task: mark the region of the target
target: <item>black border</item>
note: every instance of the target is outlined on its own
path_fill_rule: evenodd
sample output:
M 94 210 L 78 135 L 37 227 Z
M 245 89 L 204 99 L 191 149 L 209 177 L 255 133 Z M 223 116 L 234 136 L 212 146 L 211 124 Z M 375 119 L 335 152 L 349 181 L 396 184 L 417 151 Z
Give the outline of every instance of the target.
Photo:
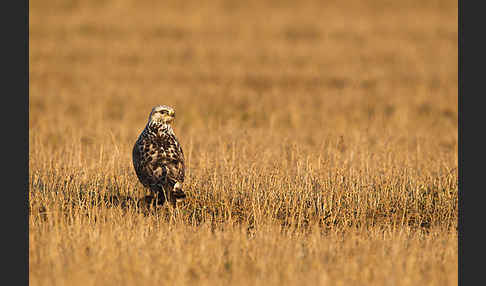
M 29 191 L 28 185 L 29 169 L 29 127 L 28 123 L 29 115 L 29 0 L 4 2 L 2 6 L 3 15 L 2 19 L 4 35 L 1 47 L 3 51 L 2 97 L 4 101 L 2 116 L 2 133 L 3 155 L 2 162 L 4 166 L 2 185 L 3 222 L 2 233 L 3 258 L 4 262 L 2 284 L 11 285 L 29 285 L 29 225 L 28 221 Z
M 24 201 L 24 209 L 23 207 L 24 217 L 23 224 L 19 224 L 24 228 L 25 238 L 24 242 L 20 241 L 24 251 L 24 255 L 17 255 L 21 261 L 20 274 L 14 278 L 15 284 L 22 285 L 29 285 L 29 0 L 23 0 L 25 1 L 11 2 L 17 4 L 19 8 L 25 13 L 24 18 L 18 17 L 15 24 L 13 25 L 18 25 L 20 28 L 16 35 L 20 43 L 19 52 L 20 62 L 18 63 L 20 76 L 20 81 L 17 86 L 19 91 L 19 96 L 15 96 L 23 106 L 25 111 L 24 121 L 22 123 L 25 131 L 23 141 L 22 139 L 23 144 L 18 144 L 26 151 L 22 161 L 25 172 L 24 191 L 23 197 Z M 16 270 L 11 272 L 17 274 Z M 25 32 L 22 35 L 21 31 Z M 21 70 L 24 74 L 20 73 Z

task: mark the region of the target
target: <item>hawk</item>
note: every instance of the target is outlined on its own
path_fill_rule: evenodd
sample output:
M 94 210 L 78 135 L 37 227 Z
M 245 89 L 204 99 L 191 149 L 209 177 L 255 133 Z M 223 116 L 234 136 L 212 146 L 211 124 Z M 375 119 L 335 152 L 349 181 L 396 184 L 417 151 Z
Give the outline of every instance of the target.
M 151 192 L 155 194 L 159 205 L 163 205 L 166 200 L 175 208 L 177 201 L 184 200 L 186 196 L 182 189 L 182 185 L 185 175 L 185 168 L 183 151 L 179 143 L 171 126 L 171 122 L 175 119 L 175 112 L 173 108 L 163 105 L 158 105 L 153 108 L 149 116 L 147 124 L 134 145 L 132 153 L 133 164 L 137 177 L 144 187 L 149 188 Z

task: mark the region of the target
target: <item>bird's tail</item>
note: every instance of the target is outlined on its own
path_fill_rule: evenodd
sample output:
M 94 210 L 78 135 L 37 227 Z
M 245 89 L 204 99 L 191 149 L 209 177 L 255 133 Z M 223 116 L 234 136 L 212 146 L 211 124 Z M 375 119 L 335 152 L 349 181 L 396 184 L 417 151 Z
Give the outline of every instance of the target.
M 178 182 L 174 185 L 172 194 L 176 201 L 182 201 L 186 198 L 186 194 L 183 192 L 181 183 L 179 182 Z

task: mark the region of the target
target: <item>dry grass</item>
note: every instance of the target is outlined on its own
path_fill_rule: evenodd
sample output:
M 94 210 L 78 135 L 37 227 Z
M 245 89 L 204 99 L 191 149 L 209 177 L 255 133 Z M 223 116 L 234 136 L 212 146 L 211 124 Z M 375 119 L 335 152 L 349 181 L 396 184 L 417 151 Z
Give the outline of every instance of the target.
M 29 259 L 30 285 L 457 285 L 457 143 L 457 2 L 448 1 L 350 1 L 258 2 L 214 1 L 198 7 L 199 1 L 52 1 L 30 1 L 29 196 Z M 166 206 L 156 210 L 146 208 L 141 199 L 146 193 L 137 180 L 131 164 L 131 147 L 145 124 L 152 105 L 172 104 L 179 115 L 174 128 L 183 146 L 187 163 L 185 189 L 189 198 L 174 211 Z

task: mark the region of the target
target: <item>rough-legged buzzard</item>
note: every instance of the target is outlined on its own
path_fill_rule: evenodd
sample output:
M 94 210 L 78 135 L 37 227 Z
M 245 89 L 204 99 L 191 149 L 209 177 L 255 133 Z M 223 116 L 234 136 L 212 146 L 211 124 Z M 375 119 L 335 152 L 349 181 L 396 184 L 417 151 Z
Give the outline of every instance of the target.
M 154 107 L 149 116 L 148 123 L 136 142 L 133 148 L 132 155 L 134 168 L 139 181 L 152 192 L 155 194 L 159 204 L 163 204 L 166 200 L 175 208 L 176 202 L 185 199 L 186 196 L 182 189 L 182 185 L 185 175 L 185 168 L 183 151 L 179 143 L 171 126 L 171 122 L 175 119 L 175 113 L 174 109 L 168 106 L 160 105 Z

